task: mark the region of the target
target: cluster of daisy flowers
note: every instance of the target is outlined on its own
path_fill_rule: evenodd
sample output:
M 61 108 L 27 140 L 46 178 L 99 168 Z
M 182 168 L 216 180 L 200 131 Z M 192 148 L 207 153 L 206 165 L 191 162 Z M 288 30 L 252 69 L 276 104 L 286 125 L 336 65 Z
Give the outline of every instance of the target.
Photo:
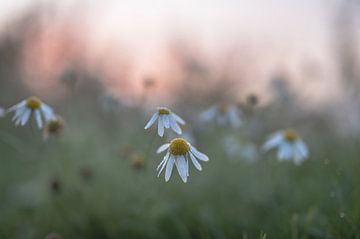
M 199 161 L 205 161 L 205 162 L 209 160 L 208 156 L 199 151 L 187 140 L 183 137 L 176 137 L 169 142 L 163 145 L 158 148 L 157 153 L 161 153 L 167 151 L 163 159 L 160 163 L 157 168 L 159 177 L 161 173 L 165 170 L 165 182 L 169 181 L 175 164 L 175 166 L 183 182 L 186 183 L 189 175 L 189 161 L 191 161 L 195 168 L 200 171 L 203 169 Z M 153 115 L 150 119 L 148 123 L 146 124 L 145 129 L 149 129 L 157 120 L 157 131 L 159 136 L 163 138 L 165 130 L 166 129 L 174 131 L 177 135 L 181 135 L 182 131 L 181 126 L 185 126 L 185 121 L 179 116 L 166 107 L 158 107 L 157 111 Z
M 292 161 L 297 165 L 299 165 L 309 157 L 309 151 L 307 146 L 305 143 L 294 129 L 285 129 L 276 132 L 270 135 L 262 147 L 263 151 L 269 151 L 273 149 L 277 149 L 277 159 L 281 161 L 287 160 Z M 219 126 L 229 126 L 235 129 L 240 128 L 243 124 L 242 118 L 242 113 L 236 104 L 232 104 L 220 103 L 212 106 L 200 114 L 199 119 L 203 122 L 215 122 Z M 250 151 L 250 147 L 246 147 L 247 151 L 245 156 L 253 159 L 256 154 L 256 150 L 253 145 Z M 230 148 L 231 153 L 236 152 L 241 156 L 241 149 L 240 145 L 234 146 L 233 142 L 230 142 L 232 144 Z M 253 106 L 257 104 L 257 98 L 254 96 L 250 96 L 247 100 L 248 105 Z M 229 146 L 229 142 L 226 141 L 226 146 Z
M 0 113 L 4 116 L 9 113 L 14 113 L 12 120 L 15 124 L 15 126 L 23 126 L 30 122 L 34 119 L 38 128 L 40 129 L 44 129 L 44 138 L 47 139 L 51 135 L 58 135 L 63 128 L 64 122 L 61 117 L 57 116 L 52 108 L 46 104 L 36 96 L 33 96 L 25 99 L 6 110 L 2 109 Z

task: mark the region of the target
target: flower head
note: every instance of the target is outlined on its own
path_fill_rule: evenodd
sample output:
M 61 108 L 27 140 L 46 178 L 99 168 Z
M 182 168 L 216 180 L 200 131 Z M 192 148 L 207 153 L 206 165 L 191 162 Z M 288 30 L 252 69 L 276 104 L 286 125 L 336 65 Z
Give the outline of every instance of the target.
M 223 126 L 227 124 L 229 124 L 234 128 L 238 128 L 240 127 L 242 123 L 241 118 L 241 113 L 238 108 L 234 105 L 231 105 L 223 103 L 211 107 L 207 110 L 205 111 L 200 114 L 200 120 L 205 121 L 215 121 L 218 125 Z
M 164 129 L 166 128 L 170 128 L 175 132 L 180 135 L 182 132 L 181 128 L 178 124 L 184 125 L 185 121 L 180 117 L 176 114 L 169 110 L 168 108 L 164 107 L 158 107 L 158 111 L 155 113 L 153 115 L 146 125 L 145 128 L 146 129 L 150 128 L 155 122 L 158 118 L 158 134 L 161 138 L 164 134 Z
M 44 139 L 48 139 L 50 136 L 54 136 L 56 137 L 60 135 L 63 131 L 64 127 L 64 120 L 59 116 L 55 115 L 55 117 L 45 123 L 44 132 Z
M 186 183 L 189 175 L 189 160 L 191 160 L 196 169 L 200 170 L 201 172 L 202 168 L 198 160 L 204 161 L 208 161 L 210 159 L 206 155 L 200 152 L 193 146 L 189 142 L 182 138 L 175 138 L 169 143 L 162 145 L 157 151 L 158 154 L 167 150 L 167 152 L 165 156 L 157 168 L 158 172 L 158 177 L 165 168 L 165 182 L 169 181 L 172 173 L 173 166 L 175 165 L 180 176 L 182 180 Z
M 263 149 L 267 151 L 274 148 L 278 148 L 277 155 L 278 160 L 293 160 L 295 164 L 300 164 L 307 158 L 309 153 L 307 145 L 303 141 L 295 130 L 291 129 L 284 129 L 286 130 L 279 131 L 272 134 L 268 139 L 263 146 Z
M 33 96 L 28 98 L 13 106 L 8 109 L 7 112 L 15 112 L 15 113 L 13 117 L 13 122 L 14 120 L 16 126 L 20 125 L 22 126 L 26 124 L 32 115 L 35 118 L 38 128 L 42 128 L 44 124 L 43 125 L 44 120 L 45 122 L 51 120 L 55 117 L 52 109 L 38 98 Z

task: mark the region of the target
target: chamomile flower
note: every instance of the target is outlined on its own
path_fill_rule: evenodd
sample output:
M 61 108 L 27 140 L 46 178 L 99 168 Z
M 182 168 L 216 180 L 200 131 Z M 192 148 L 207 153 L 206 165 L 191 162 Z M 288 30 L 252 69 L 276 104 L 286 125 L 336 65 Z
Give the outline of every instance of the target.
M 203 121 L 215 121 L 218 125 L 223 126 L 227 124 L 234 128 L 238 128 L 240 127 L 242 123 L 241 118 L 241 113 L 238 108 L 234 105 L 222 104 L 217 104 L 219 105 L 212 106 L 208 109 L 200 114 L 200 120 Z
M 165 128 L 169 129 L 170 128 L 179 135 L 182 133 L 181 127 L 178 124 L 185 125 L 185 121 L 176 114 L 169 110 L 168 108 L 164 107 L 158 107 L 158 111 L 155 113 L 153 115 L 146 125 L 144 129 L 147 129 L 151 127 L 155 122 L 158 118 L 158 136 L 163 137 Z
M 293 160 L 295 164 L 299 165 L 308 157 L 309 153 L 307 145 L 303 141 L 295 130 L 291 129 L 284 129 L 286 130 L 279 131 L 272 134 L 268 139 L 263 146 L 263 149 L 267 151 L 276 148 L 278 149 L 277 153 L 277 157 L 280 161 L 285 160 Z
M 15 113 L 13 117 L 13 122 L 14 120 L 16 126 L 20 125 L 22 126 L 26 124 L 32 115 L 35 118 L 38 128 L 42 128 L 44 124 L 43 122 L 49 121 L 54 118 L 54 114 L 52 109 L 38 98 L 33 96 L 26 99 L 8 109 L 7 112 L 15 112 Z
M 205 161 L 209 160 L 208 156 L 200 152 L 193 146 L 183 138 L 175 138 L 169 143 L 162 145 L 157 151 L 158 154 L 167 150 L 167 152 L 165 156 L 157 168 L 158 172 L 158 177 L 165 168 L 165 181 L 168 182 L 171 176 L 174 163 L 180 176 L 183 182 L 187 183 L 187 178 L 189 175 L 189 160 L 191 160 L 196 169 L 200 171 L 202 170 L 202 166 L 200 164 L 198 160 Z

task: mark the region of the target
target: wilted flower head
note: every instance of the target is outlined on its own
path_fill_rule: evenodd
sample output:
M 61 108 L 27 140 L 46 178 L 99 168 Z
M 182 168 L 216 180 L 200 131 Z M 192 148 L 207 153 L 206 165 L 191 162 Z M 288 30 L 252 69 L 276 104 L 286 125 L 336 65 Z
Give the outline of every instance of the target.
M 53 119 L 50 120 L 45 123 L 44 132 L 44 139 L 48 139 L 51 136 L 57 137 L 58 136 L 63 132 L 64 126 L 64 121 L 61 117 L 56 115 Z
M 180 117 L 169 109 L 165 107 L 158 107 L 158 108 L 157 112 L 153 114 L 153 115 L 147 124 L 146 123 L 145 129 L 147 129 L 151 127 L 155 122 L 158 118 L 158 134 L 161 138 L 164 134 L 164 130 L 165 128 L 169 129 L 170 128 L 178 134 L 180 135 L 182 132 L 181 128 L 179 124 L 185 125 L 185 121 Z
M 133 167 L 133 169 L 137 170 L 141 169 L 145 166 L 145 162 L 144 158 L 141 154 L 137 153 L 133 153 L 130 158 L 130 162 L 132 167 Z
M 240 110 L 235 106 L 237 105 L 231 105 L 224 103 L 223 103 L 216 105 L 212 106 L 207 110 L 201 113 L 200 116 L 200 120 L 205 121 L 215 121 L 218 125 L 223 126 L 227 124 L 235 128 L 239 128 L 240 127 L 242 123 L 241 118 L 241 114 Z
M 165 173 L 165 181 L 168 182 L 171 176 L 172 170 L 175 163 L 178 172 L 182 180 L 186 183 L 189 175 L 189 160 L 191 160 L 196 169 L 200 170 L 201 172 L 202 168 L 198 160 L 204 161 L 208 161 L 210 159 L 206 155 L 200 152 L 188 142 L 182 138 L 175 138 L 169 143 L 165 144 L 158 148 L 157 153 L 160 153 L 166 150 L 168 151 L 165 156 L 157 168 L 158 172 L 158 177 L 166 166 Z
M 43 126 L 43 122 L 46 121 L 44 122 L 51 120 L 55 117 L 52 109 L 38 98 L 33 96 L 28 98 L 13 106 L 8 109 L 7 112 L 15 112 L 14 116 L 13 117 L 13 121 L 15 121 L 15 126 L 22 125 L 22 126 L 27 123 L 31 116 L 35 117 L 35 118 L 38 128 L 42 128 Z
M 284 129 L 286 130 L 279 131 L 272 134 L 268 139 L 263 146 L 263 149 L 267 151 L 274 148 L 278 148 L 277 155 L 278 160 L 293 160 L 295 164 L 301 164 L 308 156 L 308 147 L 300 137 L 296 131 L 292 129 Z

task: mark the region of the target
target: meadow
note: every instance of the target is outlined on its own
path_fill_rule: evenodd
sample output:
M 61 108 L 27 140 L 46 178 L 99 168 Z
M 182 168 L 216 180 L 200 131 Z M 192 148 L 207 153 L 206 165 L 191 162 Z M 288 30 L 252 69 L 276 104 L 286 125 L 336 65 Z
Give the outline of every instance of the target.
M 139 106 L 127 106 L 115 105 L 115 109 L 110 110 L 99 103 L 96 90 L 77 93 L 69 105 L 64 100 L 53 106 L 65 121 L 64 133 L 44 141 L 41 130 L 33 129 L 28 125 L 24 127 L 14 127 L 9 115 L 0 120 L 0 149 L 1 155 L 0 192 L 0 238 L 205 238 L 360 238 L 360 201 L 359 148 L 360 138 L 354 136 L 346 138 L 337 135 L 326 122 L 326 118 L 312 113 L 301 107 L 296 99 L 281 102 L 281 97 L 266 105 L 253 105 L 251 110 L 243 102 L 243 126 L 235 130 L 228 126 L 222 127 L 212 123 L 197 123 L 197 113 L 203 109 L 176 104 L 171 107 L 191 125 L 197 148 L 209 156 L 210 161 L 202 164 L 203 169 L 200 173 L 190 166 L 190 175 L 187 183 L 183 183 L 175 172 L 169 182 L 165 183 L 163 175 L 157 178 L 156 167 L 163 157 L 154 152 L 167 139 L 158 137 L 154 128 L 146 131 L 143 128 L 154 108 L 147 111 Z M 290 161 L 278 161 L 274 152 L 262 152 L 261 147 L 269 133 L 290 125 L 299 130 L 309 147 L 310 157 L 299 166 Z M 223 142 L 230 137 L 238 143 L 239 150 L 245 141 L 255 144 L 257 154 L 248 160 L 241 155 L 241 151 L 229 154 Z M 289 109 L 296 109 L 296 114 Z

